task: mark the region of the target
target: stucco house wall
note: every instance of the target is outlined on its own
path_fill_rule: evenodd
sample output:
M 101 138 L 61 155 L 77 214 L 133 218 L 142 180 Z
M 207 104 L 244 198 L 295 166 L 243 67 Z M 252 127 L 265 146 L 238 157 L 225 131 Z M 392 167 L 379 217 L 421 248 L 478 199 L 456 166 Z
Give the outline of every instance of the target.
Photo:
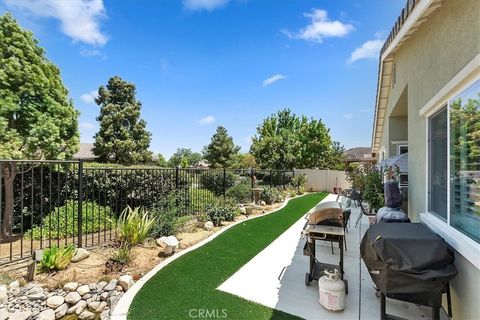
M 445 0 L 440 7 L 428 16 L 428 20 L 421 25 L 410 38 L 403 43 L 393 54 L 393 60 L 395 67 L 395 77 L 392 81 L 388 98 L 385 121 L 382 130 L 380 149 L 385 148 L 387 156 L 392 156 L 396 151 L 390 142 L 395 139 L 390 128 L 389 117 L 404 91 L 407 90 L 408 116 L 408 133 L 409 161 L 408 165 L 409 175 L 409 215 L 416 221 L 420 221 L 420 213 L 424 212 L 426 207 L 426 163 L 427 137 L 426 129 L 427 118 L 419 112 L 431 98 L 480 53 L 480 5 L 478 0 Z M 456 264 L 460 274 L 451 282 L 454 319 L 480 319 L 480 301 L 479 297 L 480 279 L 480 270 L 462 255 L 457 253 Z

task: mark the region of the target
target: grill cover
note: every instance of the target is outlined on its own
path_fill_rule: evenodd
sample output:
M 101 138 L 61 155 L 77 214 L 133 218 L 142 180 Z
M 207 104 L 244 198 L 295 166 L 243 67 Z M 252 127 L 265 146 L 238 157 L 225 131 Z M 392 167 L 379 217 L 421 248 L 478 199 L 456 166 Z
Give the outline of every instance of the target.
M 441 296 L 445 289 L 446 283 L 458 273 L 454 264 L 454 251 L 444 240 L 421 223 L 379 223 L 371 226 L 366 232 L 361 243 L 361 255 L 373 281 L 379 289 L 388 297 L 434 307 L 441 305 Z

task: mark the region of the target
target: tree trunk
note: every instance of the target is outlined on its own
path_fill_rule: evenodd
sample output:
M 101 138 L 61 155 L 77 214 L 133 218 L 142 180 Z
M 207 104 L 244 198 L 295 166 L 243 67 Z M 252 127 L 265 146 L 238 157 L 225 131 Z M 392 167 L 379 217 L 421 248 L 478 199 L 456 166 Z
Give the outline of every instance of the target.
M 13 223 L 14 203 L 14 181 L 16 174 L 16 163 L 3 162 L 3 177 L 5 194 L 4 209 L 2 221 L 1 226 L 1 233 L 2 237 L 7 237 L 11 229 Z

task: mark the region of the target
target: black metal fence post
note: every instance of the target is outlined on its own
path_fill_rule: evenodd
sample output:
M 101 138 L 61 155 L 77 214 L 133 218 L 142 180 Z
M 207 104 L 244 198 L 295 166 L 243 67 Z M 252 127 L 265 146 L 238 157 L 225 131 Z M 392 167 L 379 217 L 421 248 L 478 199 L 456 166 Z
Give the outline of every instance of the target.
M 82 242 L 83 238 L 83 188 L 83 160 L 80 159 L 78 163 L 78 173 L 79 177 L 78 190 L 78 223 L 77 228 L 78 234 L 77 245 L 80 249 L 81 248 L 83 244 Z
M 223 197 L 225 200 L 226 194 L 226 168 L 223 168 Z

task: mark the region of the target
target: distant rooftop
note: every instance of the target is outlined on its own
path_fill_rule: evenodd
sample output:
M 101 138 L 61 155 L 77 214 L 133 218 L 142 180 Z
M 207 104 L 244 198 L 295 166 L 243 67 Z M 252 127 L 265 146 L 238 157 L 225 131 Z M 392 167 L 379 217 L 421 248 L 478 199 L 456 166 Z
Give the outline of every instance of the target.
M 80 147 L 78 152 L 73 155 L 73 159 L 78 160 L 82 159 L 83 160 L 93 160 L 96 158 L 92 151 L 93 147 L 93 143 L 80 143 Z
M 345 151 L 348 160 L 356 160 L 367 159 L 371 159 L 372 157 L 371 147 L 354 147 L 356 148 L 352 148 Z

